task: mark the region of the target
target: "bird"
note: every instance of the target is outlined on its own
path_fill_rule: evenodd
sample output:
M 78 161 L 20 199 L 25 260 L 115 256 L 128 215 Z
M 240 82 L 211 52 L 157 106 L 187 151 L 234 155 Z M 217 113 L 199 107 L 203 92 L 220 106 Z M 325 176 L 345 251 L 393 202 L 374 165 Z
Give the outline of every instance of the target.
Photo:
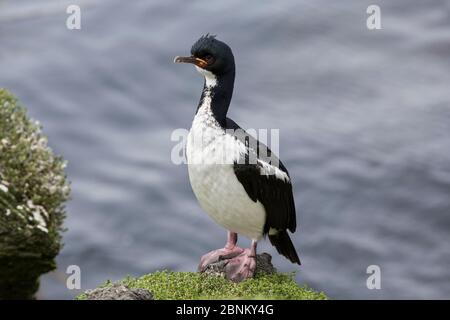
M 186 141 L 186 154 L 189 180 L 193 191 L 202 209 L 218 224 L 228 231 L 227 241 L 224 247 L 210 252 L 202 256 L 197 270 L 203 273 L 210 264 L 226 259 L 225 277 L 237 283 L 254 276 L 256 268 L 256 253 L 258 241 L 268 236 L 270 242 L 279 253 L 294 263 L 300 265 L 300 260 L 288 232 L 294 233 L 296 229 L 296 212 L 291 179 L 287 169 L 266 145 L 250 135 L 231 119 L 227 115 L 233 93 L 236 69 L 234 56 L 230 47 L 213 35 L 207 34 L 202 36 L 192 45 L 189 56 L 176 56 L 173 62 L 193 64 L 197 70 L 204 78 L 203 90 Z M 252 241 L 250 247 L 243 249 L 237 245 L 238 235 L 243 235 Z

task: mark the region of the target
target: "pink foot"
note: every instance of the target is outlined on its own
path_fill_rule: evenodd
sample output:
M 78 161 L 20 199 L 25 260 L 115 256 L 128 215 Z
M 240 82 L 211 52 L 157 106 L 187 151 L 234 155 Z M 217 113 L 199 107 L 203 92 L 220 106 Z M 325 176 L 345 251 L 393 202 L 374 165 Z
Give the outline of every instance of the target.
M 241 254 L 229 260 L 229 261 L 225 267 L 225 274 L 226 278 L 234 282 L 240 282 L 248 278 L 252 278 L 255 272 L 256 268 L 256 257 L 255 252 L 251 249 L 245 249 Z
M 237 256 L 243 253 L 244 251 L 245 250 L 237 246 L 235 246 L 231 248 L 224 248 L 212 251 L 202 256 L 200 263 L 198 267 L 198 271 L 201 272 L 205 271 L 206 267 L 211 264 L 214 263 L 218 262 L 220 260 L 232 258 Z

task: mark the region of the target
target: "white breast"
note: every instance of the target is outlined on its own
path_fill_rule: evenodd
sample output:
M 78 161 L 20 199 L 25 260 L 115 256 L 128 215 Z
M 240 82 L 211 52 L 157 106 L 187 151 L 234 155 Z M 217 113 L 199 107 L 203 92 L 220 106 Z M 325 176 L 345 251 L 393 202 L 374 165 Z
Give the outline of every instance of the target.
M 201 206 L 214 221 L 228 230 L 241 234 L 251 239 L 258 240 L 262 235 L 266 217 L 264 208 L 261 203 L 252 201 L 248 196 L 244 188 L 235 175 L 233 167 L 233 163 L 245 152 L 245 146 L 222 129 L 212 115 L 210 108 L 210 99 L 207 93 L 194 119 L 187 141 L 187 155 L 189 176 L 192 188 Z

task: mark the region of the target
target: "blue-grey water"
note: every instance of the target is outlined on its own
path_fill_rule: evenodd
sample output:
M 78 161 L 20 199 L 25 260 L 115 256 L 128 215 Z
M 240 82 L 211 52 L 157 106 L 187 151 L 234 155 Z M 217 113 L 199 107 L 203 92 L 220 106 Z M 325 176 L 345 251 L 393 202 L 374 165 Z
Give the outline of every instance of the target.
M 188 53 L 191 45 L 200 35 L 209 32 L 230 44 L 235 53 L 237 68 L 235 93 L 229 116 L 246 128 L 280 128 L 280 154 L 293 179 L 300 228 L 293 238 L 304 264 L 299 268 L 291 264 L 265 242 L 260 248 L 273 254 L 275 265 L 282 271 L 297 271 L 298 282 L 326 292 L 332 298 L 450 298 L 450 1 L 380 0 L 382 30 L 368 30 L 366 24 L 368 1 L 236 1 L 143 1 L 104 0 L 100 1 L 2 0 L 0 4 L 0 87 L 9 88 L 42 124 L 53 149 L 69 161 L 67 172 L 72 183 L 73 198 L 68 204 L 64 247 L 58 258 L 58 270 L 43 277 L 39 298 L 73 298 L 77 292 L 65 288 L 65 272 L 68 265 L 80 265 L 82 289 L 93 288 L 108 279 L 113 280 L 163 269 L 194 271 L 201 255 L 224 244 L 226 234 L 199 207 L 189 185 L 186 167 L 173 165 L 170 158 L 172 146 L 171 133 L 175 128 L 189 128 L 199 98 L 203 80 L 191 66 L 172 64 L 173 56 Z M 66 29 L 67 4 L 80 4 L 82 11 L 82 30 Z M 367 290 L 366 267 L 377 264 L 381 269 L 381 290 Z

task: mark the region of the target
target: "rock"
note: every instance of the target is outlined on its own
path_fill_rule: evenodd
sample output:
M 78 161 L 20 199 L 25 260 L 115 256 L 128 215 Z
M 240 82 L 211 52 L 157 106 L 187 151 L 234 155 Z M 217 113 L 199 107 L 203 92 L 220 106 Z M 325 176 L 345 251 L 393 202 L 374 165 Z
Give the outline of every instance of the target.
M 257 254 L 257 259 L 256 274 L 260 273 L 269 274 L 275 273 L 276 269 L 271 262 L 272 258 L 270 254 L 266 253 Z M 208 265 L 203 273 L 205 274 L 217 276 L 225 277 L 225 267 L 227 264 L 229 259 L 223 259 L 209 265 Z
M 277 271 L 275 267 L 273 266 L 272 262 L 272 258 L 270 254 L 266 253 L 262 253 L 262 254 L 257 255 L 257 263 L 256 272 L 259 273 L 264 273 L 269 274 L 276 273 Z
M 115 283 L 110 286 L 89 290 L 85 292 L 85 300 L 154 300 L 153 296 L 148 290 L 142 289 L 135 289 L 119 283 Z

